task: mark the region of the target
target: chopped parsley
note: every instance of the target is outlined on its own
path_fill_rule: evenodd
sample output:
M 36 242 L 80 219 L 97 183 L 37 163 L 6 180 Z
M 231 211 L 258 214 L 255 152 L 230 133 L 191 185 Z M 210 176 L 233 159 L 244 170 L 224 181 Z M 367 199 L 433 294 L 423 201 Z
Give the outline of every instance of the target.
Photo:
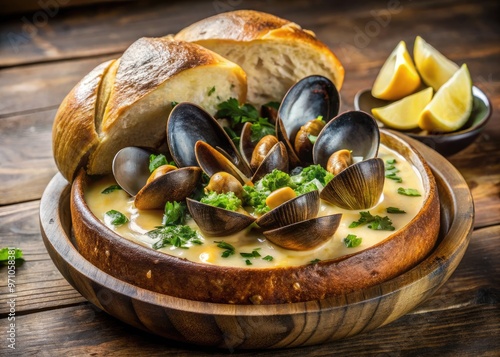
M 258 110 L 252 105 L 247 103 L 242 105 L 234 98 L 230 98 L 226 101 L 219 103 L 217 113 L 214 115 L 218 118 L 227 118 L 230 122 L 230 127 L 233 131 L 237 127 L 247 122 L 252 123 L 251 132 L 251 142 L 257 142 L 266 135 L 275 135 L 275 130 L 274 125 L 270 123 L 268 118 L 264 118 L 260 116 Z
M 186 220 L 186 214 L 187 208 L 185 203 L 183 202 L 172 201 L 172 202 L 168 201 L 165 205 L 163 218 L 162 223 L 163 226 L 178 225 L 184 225 Z
M 108 194 L 118 190 L 122 190 L 122 188 L 118 185 L 117 184 L 109 186 L 102 191 L 100 192 L 103 194 Z
M 188 249 L 190 244 L 194 244 L 199 245 L 203 244 L 202 240 L 198 236 L 197 232 L 190 227 L 186 225 L 172 225 L 155 229 L 146 233 L 147 236 L 154 239 L 159 239 L 152 246 L 155 250 L 162 248 L 170 246 L 172 247 Z
M 165 155 L 161 154 L 157 155 L 153 154 L 151 154 L 149 158 L 149 169 L 150 173 L 151 173 L 156 169 L 161 166 L 169 164 L 168 163 L 168 161 Z
M 368 228 L 375 230 L 387 230 L 392 231 L 396 229 L 392 225 L 392 221 L 388 216 L 382 217 L 378 215 L 374 216 L 368 211 L 360 211 L 360 220 L 352 222 L 349 226 L 349 228 L 355 228 L 363 225 L 368 224 Z
M 396 159 L 392 159 L 390 160 L 386 160 L 385 165 L 385 177 L 394 181 L 398 183 L 402 183 L 403 181 L 401 177 L 397 174 L 400 171 L 396 168 L 395 163 L 396 165 Z
M 274 257 L 270 255 L 267 255 L 261 259 L 268 261 L 269 261 L 269 262 L 274 260 Z
M 257 190 L 254 186 L 243 185 L 243 190 L 244 188 L 243 195 L 243 206 L 252 206 L 257 214 L 264 214 L 270 210 L 266 203 L 266 199 L 269 193 Z
M 23 253 L 21 249 L 17 248 L 10 247 L 7 247 L 0 249 L 0 266 L 2 265 L 6 266 L 12 264 L 12 260 L 14 262 L 14 266 L 19 266 L 23 264 L 24 262 Z
M 407 212 L 403 210 L 396 207 L 387 207 L 386 209 L 387 213 L 398 214 L 403 214 Z
M 235 211 L 239 209 L 242 205 L 242 201 L 236 196 L 234 192 L 220 193 L 219 195 L 216 191 L 211 191 L 208 195 L 201 198 L 200 202 L 216 207 L 228 210 Z
M 226 258 L 234 254 L 235 254 L 235 247 L 228 243 L 223 241 L 215 241 L 216 244 L 217 242 L 217 247 L 218 247 L 225 250 L 221 253 L 221 257 Z
M 110 210 L 105 213 L 105 221 L 109 222 L 111 225 L 116 226 L 120 226 L 127 223 L 129 221 L 127 217 L 122 213 L 116 210 Z
M 211 87 L 208 91 L 207 95 L 210 96 L 214 93 L 216 88 L 215 87 L 214 85 L 213 87 Z
M 256 258 L 261 257 L 261 254 L 257 251 L 261 248 L 255 248 L 251 253 L 247 253 L 241 252 L 240 255 L 245 258 Z
M 316 264 L 321 261 L 321 260 L 317 258 L 315 259 L 310 261 L 309 263 L 312 264 Z
M 400 187 L 397 192 L 397 193 L 402 195 L 416 197 L 421 196 L 421 195 L 418 191 L 418 190 L 411 188 L 407 188 L 407 189 Z
M 334 176 L 333 174 L 329 172 L 320 165 L 312 165 L 305 168 L 296 170 L 292 174 L 291 179 L 299 188 L 302 186 L 307 186 L 311 184 L 311 183 L 315 185 L 316 189 L 320 190 L 329 183 Z M 306 192 L 300 192 L 305 193 L 311 191 L 309 190 L 305 190 L 301 189 Z
M 280 188 L 287 187 L 296 188 L 296 186 L 291 179 L 290 175 L 284 172 L 277 169 L 274 169 L 272 172 L 264 176 L 255 186 L 262 191 L 272 192 Z
M 245 260 L 246 264 L 247 265 L 252 265 L 252 262 L 248 259 Z
M 357 236 L 353 234 L 348 234 L 343 240 L 344 245 L 348 248 L 352 248 L 357 247 L 362 243 L 362 238 Z
M 175 101 L 171 101 L 171 105 L 173 109 L 178 103 L 179 105 L 179 102 Z

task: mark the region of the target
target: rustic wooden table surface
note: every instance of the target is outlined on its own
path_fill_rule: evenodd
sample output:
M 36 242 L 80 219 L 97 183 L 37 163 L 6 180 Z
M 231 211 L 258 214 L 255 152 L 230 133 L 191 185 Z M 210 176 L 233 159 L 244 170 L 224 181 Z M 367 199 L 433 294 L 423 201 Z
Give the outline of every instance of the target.
M 64 8 L 59 5 L 72 5 L 67 0 L 38 1 L 31 12 L 0 14 L 0 93 L 0 245 L 21 247 L 26 262 L 16 270 L 15 303 L 13 316 L 7 284 L 7 268 L 0 268 L 0 355 L 68 356 L 91 355 L 209 355 L 228 354 L 269 356 L 382 355 L 500 356 L 500 82 L 500 26 L 497 15 L 500 7 L 497 0 L 472 2 L 447 0 L 364 2 L 301 1 L 247 0 L 144 2 L 133 1 Z M 401 39 L 412 45 L 415 35 L 421 35 L 455 62 L 468 64 L 474 83 L 488 95 L 493 107 L 493 116 L 478 140 L 468 148 L 448 158 L 464 177 L 472 192 L 476 212 L 474 230 L 469 247 L 459 267 L 444 286 L 430 299 L 409 314 L 382 328 L 347 340 L 317 346 L 275 351 L 250 351 L 207 350 L 162 339 L 128 326 L 94 307 L 66 282 L 51 261 L 42 241 L 38 220 L 39 200 L 46 185 L 56 172 L 51 150 L 51 125 L 59 103 L 80 78 L 102 61 L 118 57 L 127 46 L 141 36 L 160 36 L 177 31 L 195 20 L 224 11 L 247 8 L 270 12 L 296 22 L 313 31 L 336 52 L 346 69 L 342 110 L 352 109 L 356 91 L 370 86 L 386 57 Z M 15 351 L 8 347 L 9 317 L 15 317 Z

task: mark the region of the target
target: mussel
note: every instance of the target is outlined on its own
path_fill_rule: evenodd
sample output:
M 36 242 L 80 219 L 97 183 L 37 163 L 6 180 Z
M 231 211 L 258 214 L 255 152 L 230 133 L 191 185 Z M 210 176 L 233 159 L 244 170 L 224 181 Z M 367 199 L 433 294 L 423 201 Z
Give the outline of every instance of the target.
M 276 132 L 279 139 L 285 143 L 290 159 L 290 163 L 293 167 L 306 164 L 312 163 L 312 157 L 311 152 L 312 144 L 311 140 L 318 135 L 320 128 L 317 126 L 322 124 L 311 122 L 321 116 L 323 121 L 327 122 L 332 118 L 337 115 L 340 105 L 340 96 L 335 86 L 328 78 L 318 75 L 313 75 L 304 78 L 291 87 L 285 96 L 278 111 L 278 116 L 276 126 Z M 298 138 L 296 137 L 300 130 L 301 132 Z
M 188 102 L 184 102 L 176 105 L 171 112 L 167 121 L 167 143 L 172 157 L 179 167 L 192 166 L 198 165 L 194 149 L 196 142 L 201 141 L 205 142 L 220 152 L 225 156 L 246 176 L 251 177 L 252 173 L 249 167 L 242 158 L 234 144 L 224 130 L 212 116 L 197 105 Z

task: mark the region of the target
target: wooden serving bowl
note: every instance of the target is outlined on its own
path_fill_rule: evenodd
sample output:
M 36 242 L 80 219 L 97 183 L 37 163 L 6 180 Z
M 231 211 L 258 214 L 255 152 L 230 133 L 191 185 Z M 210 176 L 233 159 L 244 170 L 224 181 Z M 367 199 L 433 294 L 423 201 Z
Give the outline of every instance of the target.
M 227 348 L 277 348 L 316 344 L 347 337 L 371 330 L 388 323 L 408 312 L 431 295 L 448 279 L 459 263 L 467 247 L 473 225 L 473 203 L 467 184 L 453 166 L 437 153 L 421 144 L 411 141 L 426 158 L 433 171 L 437 184 L 441 209 L 440 219 L 441 225 L 438 242 L 424 260 L 408 271 L 382 283 L 360 290 L 320 300 L 285 304 L 263 305 L 241 305 L 210 303 L 179 298 L 138 287 L 105 273 L 87 260 L 75 248 L 71 232 L 73 228 L 69 209 L 71 188 L 59 173 L 54 177 L 43 195 L 40 208 L 40 218 L 43 238 L 50 256 L 67 281 L 93 304 L 130 325 L 172 339 L 202 345 Z

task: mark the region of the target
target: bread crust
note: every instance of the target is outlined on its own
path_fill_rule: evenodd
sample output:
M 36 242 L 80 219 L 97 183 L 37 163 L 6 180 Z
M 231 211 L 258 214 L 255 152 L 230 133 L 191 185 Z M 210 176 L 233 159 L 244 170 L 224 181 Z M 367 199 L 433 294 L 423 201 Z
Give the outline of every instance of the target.
M 173 78 L 194 68 L 226 68 L 226 72 L 236 79 L 235 96 L 243 102 L 246 95 L 246 75 L 242 69 L 213 52 L 194 43 L 174 40 L 170 37 L 164 38 L 142 38 L 133 43 L 124 53 L 120 59 L 106 62 L 98 66 L 82 79 L 71 91 L 62 102 L 56 115 L 53 128 L 53 152 L 58 169 L 68 181 L 72 182 L 76 173 L 80 167 L 85 167 L 90 174 L 110 174 L 112 158 L 119 149 L 128 145 L 115 133 L 123 130 L 125 139 L 127 128 L 140 126 L 139 122 L 154 112 L 155 129 L 153 135 L 138 139 L 139 146 L 159 147 L 164 140 L 166 119 L 172 107 L 167 95 L 164 100 L 139 107 L 139 102 Z M 126 117 L 134 108 L 139 112 L 134 115 Z
M 98 104 L 98 93 L 102 83 L 103 79 L 110 67 L 114 64 L 115 60 L 110 60 L 99 65 L 83 78 L 70 92 L 65 98 L 57 111 L 53 125 L 52 136 L 53 153 L 57 167 L 64 177 L 69 181 L 73 181 L 75 175 L 81 167 L 85 166 L 88 156 L 95 148 L 99 142 L 99 135 L 96 128 L 95 116 Z
M 325 65 L 331 67 L 331 79 L 339 91 L 342 86 L 344 78 L 344 68 L 336 56 L 325 44 L 318 40 L 312 31 L 303 29 L 297 24 L 267 13 L 251 10 L 240 10 L 219 14 L 199 21 L 179 31 L 175 36 L 176 39 L 198 43 L 207 47 L 217 52 L 217 43 L 232 42 L 248 42 L 261 40 L 265 41 L 280 40 L 294 44 L 300 43 L 310 46 L 327 60 Z

